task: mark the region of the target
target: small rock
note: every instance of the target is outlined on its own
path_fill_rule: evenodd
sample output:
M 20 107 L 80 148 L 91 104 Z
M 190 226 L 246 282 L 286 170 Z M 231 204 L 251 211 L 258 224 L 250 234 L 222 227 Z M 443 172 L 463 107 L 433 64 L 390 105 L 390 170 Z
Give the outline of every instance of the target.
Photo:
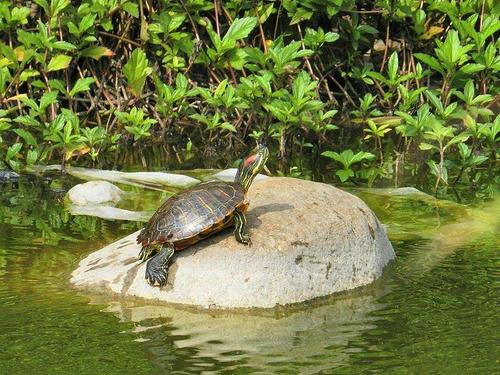
M 71 283 L 92 290 L 167 302 L 219 308 L 238 308 L 257 307 L 266 308 L 300 302 L 369 284 L 380 276 L 386 264 L 395 257 L 393 249 L 381 225 L 373 213 L 359 198 L 329 185 L 291 178 L 267 178 L 252 185 L 249 192 L 250 209 L 247 214 L 248 230 L 253 239 L 250 247 L 236 242 L 231 230 L 218 234 L 176 254 L 170 267 L 167 284 L 162 288 L 150 286 L 144 278 L 146 263 L 140 263 L 137 258 L 140 248 L 136 241 L 138 231 L 92 254 L 80 262 L 79 267 L 73 272 Z
M 0 182 L 5 182 L 14 181 L 18 180 L 19 176 L 19 174 L 15 172 L 8 170 L 0 170 Z
M 86 183 L 76 185 L 68 191 L 67 196 L 71 202 L 77 205 L 90 205 L 101 204 L 107 202 L 111 202 L 115 203 L 119 201 L 124 192 L 114 185 L 106 181 L 90 181 Z

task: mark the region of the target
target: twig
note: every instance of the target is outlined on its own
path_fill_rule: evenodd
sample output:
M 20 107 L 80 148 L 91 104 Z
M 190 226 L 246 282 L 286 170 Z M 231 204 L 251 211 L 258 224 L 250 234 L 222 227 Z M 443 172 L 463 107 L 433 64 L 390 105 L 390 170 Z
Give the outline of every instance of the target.
M 273 40 L 275 40 L 276 39 L 277 31 L 282 8 L 282 3 L 280 0 L 279 5 L 276 18 L 275 27 L 274 25 Z
M 390 25 L 390 21 L 389 21 L 386 27 L 386 34 L 385 43 L 385 47 L 382 64 L 380 70 L 380 72 L 384 72 L 382 71 L 384 70 L 388 52 L 389 37 Z
M 189 19 L 193 29 L 195 36 L 195 37 L 198 42 L 201 41 L 196 25 L 192 18 L 190 13 L 187 8 L 183 0 L 179 0 L 179 1 L 184 9 Z
M 267 54 L 268 50 L 267 48 L 265 36 L 264 31 L 262 25 L 260 21 L 260 16 L 256 7 L 255 10 L 257 16 L 257 20 L 261 37 L 264 53 Z
M 214 5 L 214 11 L 216 27 L 216 31 L 218 36 L 220 37 L 220 28 L 218 11 L 217 0 L 215 0 L 213 1 Z
M 482 0 L 481 10 L 480 19 L 479 31 L 481 32 L 482 30 L 484 14 L 485 4 L 485 0 Z
M 103 31 L 98 31 L 99 34 L 105 35 L 113 38 L 118 39 L 121 41 L 126 42 L 135 46 L 139 47 L 142 45 L 125 37 L 117 35 Z
M 306 65 L 310 73 L 314 80 L 318 80 L 318 78 L 314 73 L 311 65 L 307 56 L 304 56 L 305 62 Z M 297 26 L 301 40 L 302 49 L 304 50 L 306 49 L 303 41 L 303 37 L 301 29 L 300 24 L 297 24 Z
M 376 10 L 349 10 L 349 13 L 366 14 L 377 14 L 384 13 L 387 11 L 382 9 L 378 9 Z
M 339 88 L 342 92 L 348 101 L 355 107 L 356 105 L 352 98 L 351 97 L 345 89 L 340 84 L 335 78 L 333 75 L 329 75 L 329 76 L 332 80 Z

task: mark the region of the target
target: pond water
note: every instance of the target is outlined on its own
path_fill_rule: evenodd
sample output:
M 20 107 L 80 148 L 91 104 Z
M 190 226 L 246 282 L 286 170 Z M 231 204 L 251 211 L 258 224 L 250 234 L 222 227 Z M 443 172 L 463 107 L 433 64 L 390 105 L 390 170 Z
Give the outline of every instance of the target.
M 67 178 L 60 180 L 24 179 L 16 183 L 0 184 L 0 373 L 105 374 L 260 373 L 491 373 L 498 372 L 499 348 L 498 267 L 500 198 L 495 194 L 482 203 L 467 206 L 422 195 L 406 195 L 386 189 L 354 190 L 376 213 L 387 228 L 398 257 L 375 284 L 355 291 L 287 309 L 243 312 L 210 312 L 153 305 L 138 301 L 126 301 L 86 295 L 71 288 L 68 279 L 77 262 L 91 252 L 139 228 L 140 223 L 105 220 L 93 217 L 70 215 L 63 205 L 64 191 L 76 181 Z M 131 188 L 126 208 L 151 211 L 168 193 L 154 192 L 139 194 L 138 188 Z

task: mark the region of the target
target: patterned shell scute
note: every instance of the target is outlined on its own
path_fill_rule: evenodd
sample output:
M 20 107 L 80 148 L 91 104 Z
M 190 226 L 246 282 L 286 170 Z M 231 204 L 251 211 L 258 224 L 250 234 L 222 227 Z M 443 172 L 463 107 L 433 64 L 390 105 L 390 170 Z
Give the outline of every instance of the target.
M 216 182 L 206 182 L 198 185 L 169 198 L 157 211 L 137 238 L 138 242 L 145 246 L 155 243 L 173 242 L 193 237 L 223 220 L 227 216 L 232 214 L 236 208 L 244 202 L 245 194 L 243 187 L 239 183 Z

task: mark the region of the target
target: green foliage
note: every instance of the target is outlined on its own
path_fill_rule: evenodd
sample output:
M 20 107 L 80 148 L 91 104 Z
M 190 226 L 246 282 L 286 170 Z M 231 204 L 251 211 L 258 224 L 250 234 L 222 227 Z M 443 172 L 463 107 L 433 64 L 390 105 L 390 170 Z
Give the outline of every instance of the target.
M 123 73 L 128 84 L 130 90 L 137 98 L 141 95 L 146 79 L 152 72 L 152 68 L 148 66 L 148 60 L 145 53 L 140 49 L 135 49 L 130 56 L 127 62 L 123 68 Z
M 116 111 L 115 115 L 120 123 L 123 125 L 127 132 L 133 135 L 134 141 L 138 141 L 143 138 L 147 138 L 151 136 L 149 130 L 152 125 L 156 123 L 156 120 L 145 118 L 145 114 L 142 109 L 138 109 L 134 107 L 130 112 L 124 112 Z
M 336 175 L 339 176 L 340 180 L 344 182 L 355 175 L 354 171 L 351 168 L 352 165 L 360 162 L 364 160 L 370 160 L 376 157 L 370 153 L 361 151 L 355 154 L 352 150 L 348 149 L 339 154 L 339 153 L 332 151 L 326 151 L 321 154 L 342 164 L 344 168 L 336 171 Z
M 465 178 L 472 182 L 481 169 L 496 167 L 500 126 L 497 113 L 500 56 L 497 38 L 500 27 L 498 7 L 493 1 L 393 1 L 355 2 L 351 0 L 271 1 L 244 2 L 199 0 L 192 2 L 147 2 L 136 0 L 37 0 L 28 8 L 18 1 L 0 0 L 0 164 L 20 171 L 26 165 L 53 161 L 95 163 L 104 155 L 133 143 L 141 149 L 159 143 L 172 147 L 187 159 L 198 153 L 237 148 L 260 137 L 279 150 L 281 173 L 297 173 L 303 169 L 290 164 L 296 152 L 317 156 L 327 149 L 347 150 L 332 158 L 344 166 L 335 172 L 341 181 L 373 181 L 378 178 L 398 178 L 398 173 L 416 176 L 434 174 L 437 188 Z

